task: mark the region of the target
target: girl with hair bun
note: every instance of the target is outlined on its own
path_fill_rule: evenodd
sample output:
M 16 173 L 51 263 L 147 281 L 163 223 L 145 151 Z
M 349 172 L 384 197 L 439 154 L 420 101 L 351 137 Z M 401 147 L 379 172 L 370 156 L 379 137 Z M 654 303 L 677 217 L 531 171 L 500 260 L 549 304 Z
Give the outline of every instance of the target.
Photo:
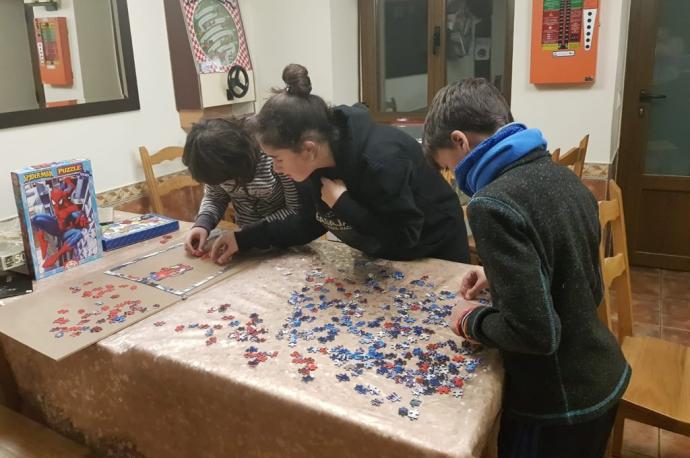
M 407 260 L 430 257 L 468 263 L 469 255 L 465 222 L 457 196 L 440 174 L 425 159 L 420 145 L 409 135 L 392 127 L 374 123 L 367 109 L 363 105 L 329 107 L 320 96 L 311 94 L 312 86 L 306 67 L 291 63 L 282 71 L 285 88 L 275 91 L 254 120 L 253 126 L 262 149 L 273 159 L 275 173 L 287 175 L 295 181 L 303 201 L 300 213 L 275 222 L 262 221 L 225 234 L 217 240 L 212 249 L 212 258 L 223 265 L 235 252 L 255 248 L 283 247 L 305 244 L 330 231 L 345 243 L 371 256 L 395 260 Z

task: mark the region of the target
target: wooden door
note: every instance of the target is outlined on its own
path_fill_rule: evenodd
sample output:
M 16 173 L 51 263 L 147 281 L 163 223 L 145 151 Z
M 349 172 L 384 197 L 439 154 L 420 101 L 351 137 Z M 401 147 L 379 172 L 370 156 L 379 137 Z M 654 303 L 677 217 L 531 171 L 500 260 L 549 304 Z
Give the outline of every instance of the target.
M 620 151 L 617 177 L 623 191 L 630 258 L 631 264 L 690 271 L 690 26 L 690 0 L 632 0 Z

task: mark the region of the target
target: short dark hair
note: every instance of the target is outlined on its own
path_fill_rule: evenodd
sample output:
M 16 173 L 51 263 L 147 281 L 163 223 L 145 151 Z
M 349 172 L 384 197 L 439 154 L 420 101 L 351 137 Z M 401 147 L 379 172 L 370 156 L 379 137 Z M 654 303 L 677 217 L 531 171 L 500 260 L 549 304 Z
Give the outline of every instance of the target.
M 198 182 L 212 185 L 216 185 L 233 179 L 237 188 L 244 187 L 254 179 L 256 169 L 260 156 L 260 150 L 258 144 L 246 126 L 246 119 L 228 118 L 214 118 L 199 121 L 193 125 L 187 137 L 182 158 L 183 164 L 188 167 L 191 175 Z
M 273 94 L 265 103 L 256 117 L 254 125 L 257 135 L 262 143 L 276 148 L 286 148 L 297 152 L 301 143 L 306 140 L 314 140 L 334 145 L 339 135 L 339 131 L 334 120 L 334 115 L 332 110 L 321 97 L 311 94 L 312 85 L 306 68 L 298 64 L 289 64 L 284 69 L 282 78 L 287 87 L 280 89 L 274 89 Z
M 437 149 L 451 146 L 450 133 L 455 130 L 491 135 L 504 125 L 513 122 L 513 118 L 506 100 L 496 87 L 483 78 L 469 78 L 448 85 L 443 88 L 435 95 L 427 114 L 424 126 L 423 143 L 427 156 L 433 158 Z

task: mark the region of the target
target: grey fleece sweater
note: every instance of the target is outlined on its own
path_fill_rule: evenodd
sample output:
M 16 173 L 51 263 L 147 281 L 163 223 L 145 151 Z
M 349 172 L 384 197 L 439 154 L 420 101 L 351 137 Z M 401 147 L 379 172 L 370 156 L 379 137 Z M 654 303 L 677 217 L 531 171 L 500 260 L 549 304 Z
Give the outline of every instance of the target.
M 618 401 L 628 385 L 630 370 L 614 337 L 597 316 L 597 308 L 603 298 L 598 251 L 600 236 L 597 203 L 592 194 L 571 171 L 554 163 L 546 151 L 538 150 L 506 168 L 495 180 L 475 194 L 468 206 L 469 220 L 490 286 L 494 306 L 475 309 L 467 319 L 468 336 L 502 352 L 506 373 L 504 408 L 512 414 L 552 424 L 569 424 L 587 421 L 601 415 Z

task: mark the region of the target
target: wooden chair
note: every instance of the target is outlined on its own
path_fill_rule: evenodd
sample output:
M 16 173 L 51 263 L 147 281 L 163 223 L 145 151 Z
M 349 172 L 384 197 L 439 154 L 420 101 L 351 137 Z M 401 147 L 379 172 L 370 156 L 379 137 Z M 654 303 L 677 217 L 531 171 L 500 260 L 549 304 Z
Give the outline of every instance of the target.
M 183 188 L 201 186 L 190 175 L 178 175 L 170 178 L 160 183 L 155 175 L 153 166 L 166 161 L 181 159 L 183 152 L 183 147 L 166 147 L 151 155 L 145 146 L 139 147 L 141 162 L 145 175 L 152 211 L 161 215 L 166 213 L 162 201 L 161 196 L 173 191 Z M 236 228 L 238 227 L 230 221 L 234 221 L 234 211 L 230 206 L 225 215 L 225 221 L 219 222 L 219 227 L 227 229 Z
M 440 171 L 444 179 L 452 186 L 453 184 L 454 179 L 453 172 L 449 169 L 444 169 Z
M 560 148 L 556 148 L 551 154 L 552 160 L 557 163 L 560 157 Z
M 580 178 L 582 178 L 589 139 L 589 135 L 586 135 L 580 142 L 578 146 L 571 149 L 563 155 L 560 154 L 560 149 L 556 149 L 552 154 L 552 159 L 559 164 L 572 168 L 575 174 Z
M 599 308 L 600 316 L 618 338 L 626 358 L 632 369 L 632 377 L 628 388 L 621 401 L 613 434 L 612 456 L 619 457 L 621 452 L 625 419 L 641 422 L 676 433 L 690 436 L 690 348 L 655 338 L 633 336 L 632 299 L 622 194 L 615 181 L 609 180 L 609 200 L 599 202 L 599 216 L 602 229 L 602 242 L 600 246 L 600 254 L 604 287 L 604 303 Z M 616 327 L 611 324 L 611 290 L 615 291 L 615 300 L 618 317 Z M 608 223 L 611 227 L 612 254 L 606 257 L 606 240 L 605 233 Z

